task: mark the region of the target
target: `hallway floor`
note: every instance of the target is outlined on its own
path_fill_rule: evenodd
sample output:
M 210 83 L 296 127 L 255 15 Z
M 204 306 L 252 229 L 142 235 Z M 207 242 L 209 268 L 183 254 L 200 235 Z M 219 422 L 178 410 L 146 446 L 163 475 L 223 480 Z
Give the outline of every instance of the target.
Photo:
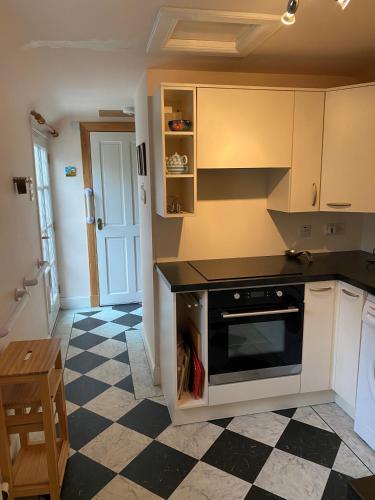
M 149 500 L 161 498 L 188 500 L 275 500 L 279 499 L 298 500 L 355 500 L 359 498 L 348 485 L 350 477 L 363 477 L 375 473 L 375 454 L 353 431 L 353 422 L 337 405 L 330 404 L 237 417 L 176 427 L 171 426 L 169 415 L 159 388 L 153 386 L 142 339 L 142 307 L 138 304 L 84 311 L 78 314 L 62 312 L 54 335 L 61 337 L 67 356 L 64 373 L 71 444 L 71 453 L 62 490 L 62 499 L 98 499 Z

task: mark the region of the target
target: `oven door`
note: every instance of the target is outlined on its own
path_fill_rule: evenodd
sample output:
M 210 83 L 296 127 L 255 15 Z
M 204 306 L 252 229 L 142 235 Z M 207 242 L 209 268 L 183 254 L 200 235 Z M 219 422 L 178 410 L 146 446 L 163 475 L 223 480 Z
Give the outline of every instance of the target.
M 214 385 L 249 380 L 268 378 L 301 373 L 303 329 L 303 302 L 302 304 L 252 310 L 210 311 L 209 326 L 209 384 Z

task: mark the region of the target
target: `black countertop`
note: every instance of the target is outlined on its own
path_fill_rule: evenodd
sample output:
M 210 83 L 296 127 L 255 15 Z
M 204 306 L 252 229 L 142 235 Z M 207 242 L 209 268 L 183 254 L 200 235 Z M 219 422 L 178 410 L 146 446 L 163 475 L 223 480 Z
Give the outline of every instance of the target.
M 276 284 L 298 283 L 329 280 L 340 280 L 364 290 L 375 295 L 375 257 L 370 253 L 359 251 L 348 251 L 347 252 L 313 253 L 313 261 L 310 265 L 305 258 L 295 259 L 288 258 L 284 255 L 276 256 L 254 257 L 239 259 L 218 259 L 206 261 L 194 261 L 192 265 L 187 261 L 179 262 L 169 262 L 157 264 L 157 269 L 167 284 L 172 292 L 183 292 L 197 290 L 206 290 Z M 206 266 L 215 274 L 223 276 L 227 275 L 227 266 L 234 268 L 247 266 L 250 274 L 244 279 L 227 279 L 208 280 L 192 266 Z M 256 270 L 252 276 L 251 269 Z M 280 270 L 280 275 L 276 270 Z

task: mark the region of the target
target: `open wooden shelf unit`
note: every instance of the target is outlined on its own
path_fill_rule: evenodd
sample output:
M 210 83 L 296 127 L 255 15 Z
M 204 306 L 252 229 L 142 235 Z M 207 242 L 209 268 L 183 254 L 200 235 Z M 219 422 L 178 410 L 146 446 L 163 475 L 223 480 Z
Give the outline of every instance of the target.
M 153 99 L 153 126 L 155 139 L 153 151 L 156 181 L 156 211 L 158 215 L 167 218 L 171 218 L 191 216 L 195 214 L 197 184 L 196 165 L 196 91 L 195 87 L 162 85 Z M 181 156 L 186 155 L 188 159 L 188 171 L 181 174 L 172 174 L 168 172 L 166 165 L 166 158 L 176 153 Z M 167 122 L 174 119 L 190 120 L 192 125 L 190 131 L 171 131 Z M 181 207 L 179 212 L 171 212 L 173 202 Z

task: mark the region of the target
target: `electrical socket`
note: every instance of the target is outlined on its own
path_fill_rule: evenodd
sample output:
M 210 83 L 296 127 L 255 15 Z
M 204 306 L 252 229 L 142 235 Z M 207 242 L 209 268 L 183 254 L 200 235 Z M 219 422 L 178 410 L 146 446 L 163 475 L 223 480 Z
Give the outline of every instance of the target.
M 311 224 L 303 224 L 305 225 L 301 225 L 299 229 L 299 236 L 305 238 L 311 237 L 312 232 L 312 228 Z
M 333 235 L 341 235 L 345 233 L 345 223 L 327 223 L 325 226 L 325 234 L 328 235 L 332 236 Z

